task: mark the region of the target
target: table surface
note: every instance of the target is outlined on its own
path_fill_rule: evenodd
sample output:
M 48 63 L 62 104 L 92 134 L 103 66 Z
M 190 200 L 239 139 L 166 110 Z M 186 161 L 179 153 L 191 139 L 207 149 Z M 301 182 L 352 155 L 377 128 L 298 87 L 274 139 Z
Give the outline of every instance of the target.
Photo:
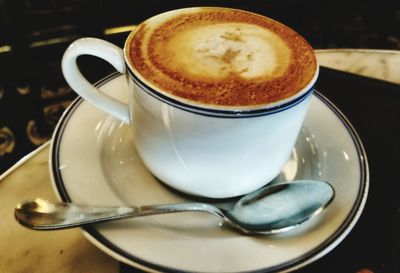
M 76 229 L 48 232 L 39 232 L 30 230 L 21 226 L 14 220 L 13 211 L 16 204 L 21 200 L 42 197 L 54 200 L 56 197 L 51 185 L 48 167 L 49 143 L 46 144 L 24 157 L 15 165 L 0 176 L 0 220 L 0 254 L 0 272 L 142 272 L 121 264 L 92 245 L 83 235 L 80 229 Z M 376 50 L 359 50 L 349 49 L 333 50 L 317 50 L 317 55 L 320 65 L 344 71 L 379 79 L 394 83 L 400 84 L 400 52 L 396 51 Z M 369 273 L 367 265 L 358 269 Z

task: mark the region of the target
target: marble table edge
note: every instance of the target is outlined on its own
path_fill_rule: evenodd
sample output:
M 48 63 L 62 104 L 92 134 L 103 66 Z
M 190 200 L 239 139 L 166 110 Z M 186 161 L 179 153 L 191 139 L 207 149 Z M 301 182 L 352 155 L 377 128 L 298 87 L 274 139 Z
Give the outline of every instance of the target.
M 329 49 L 316 49 L 314 50 L 316 54 L 321 53 L 376 53 L 395 54 L 400 54 L 400 50 L 384 49 L 378 49 L 360 48 L 333 48 Z
M 16 170 L 26 162 L 37 154 L 44 150 L 48 147 L 50 146 L 51 140 L 49 140 L 43 144 L 24 156 L 20 159 L 13 165 L 8 169 L 0 175 L 0 183 L 12 173 Z
M 374 49 L 362 49 L 342 48 L 340 49 L 321 49 L 315 51 L 320 65 L 325 67 L 363 76 L 381 80 L 397 84 L 400 84 L 400 50 Z

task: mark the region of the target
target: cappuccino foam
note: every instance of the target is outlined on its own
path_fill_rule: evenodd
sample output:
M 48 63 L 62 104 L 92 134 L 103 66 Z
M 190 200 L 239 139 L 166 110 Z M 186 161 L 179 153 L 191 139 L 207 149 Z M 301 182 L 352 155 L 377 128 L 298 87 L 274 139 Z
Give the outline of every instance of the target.
M 301 36 L 289 28 L 274 20 L 252 13 L 238 10 L 221 8 L 191 8 L 161 14 L 139 25 L 132 37 L 128 41 L 128 54 L 133 69 L 145 83 L 165 95 L 191 103 L 196 103 L 226 107 L 258 106 L 280 101 L 296 94 L 310 83 L 315 74 L 317 66 L 313 49 Z

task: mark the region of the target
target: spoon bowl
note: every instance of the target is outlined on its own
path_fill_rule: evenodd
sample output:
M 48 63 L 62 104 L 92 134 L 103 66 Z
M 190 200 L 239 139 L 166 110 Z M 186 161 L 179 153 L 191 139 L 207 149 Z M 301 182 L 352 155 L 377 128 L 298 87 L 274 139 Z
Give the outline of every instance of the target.
M 136 207 L 107 207 L 91 206 L 60 202 L 53 202 L 40 198 L 20 203 L 15 207 L 15 219 L 24 226 L 36 230 L 54 230 L 77 227 L 89 224 L 141 216 L 189 211 L 207 212 L 219 217 L 228 225 L 245 234 L 262 234 L 267 235 L 286 231 L 298 226 L 302 223 L 321 212 L 334 199 L 334 190 L 330 184 L 326 182 L 313 180 L 300 180 L 296 181 L 272 184 L 244 196 L 236 202 L 232 209 L 226 210 L 207 203 L 188 203 L 144 206 Z

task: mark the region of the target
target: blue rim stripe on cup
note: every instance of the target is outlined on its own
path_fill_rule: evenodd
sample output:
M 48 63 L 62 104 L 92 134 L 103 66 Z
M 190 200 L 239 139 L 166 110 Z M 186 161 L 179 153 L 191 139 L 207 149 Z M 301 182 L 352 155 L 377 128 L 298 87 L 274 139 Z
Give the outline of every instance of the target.
M 226 118 L 246 118 L 263 116 L 272 114 L 280 112 L 295 106 L 305 100 L 308 96 L 312 94 L 314 89 L 314 84 L 305 92 L 303 94 L 288 102 L 272 107 L 244 110 L 226 110 L 211 108 L 200 107 L 190 104 L 186 104 L 171 97 L 165 95 L 155 90 L 147 85 L 134 74 L 131 70 L 128 64 L 126 64 L 127 70 L 129 75 L 134 82 L 136 84 L 145 92 L 155 98 L 167 104 L 182 110 L 193 113 L 197 114 L 211 117 Z

